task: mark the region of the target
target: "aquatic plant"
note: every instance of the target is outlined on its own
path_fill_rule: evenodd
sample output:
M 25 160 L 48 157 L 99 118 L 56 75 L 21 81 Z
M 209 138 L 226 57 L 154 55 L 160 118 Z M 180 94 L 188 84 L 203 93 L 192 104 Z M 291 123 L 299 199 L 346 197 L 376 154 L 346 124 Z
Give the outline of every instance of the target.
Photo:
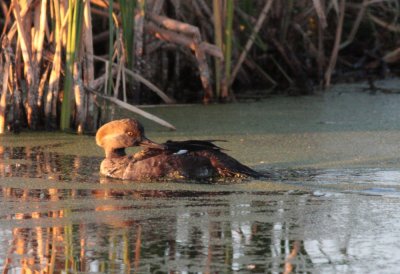
M 173 128 L 171 124 L 138 108 L 136 104 L 201 101 L 205 103 L 222 100 L 227 101 L 250 94 L 240 92 L 242 88 L 262 88 L 262 92 L 249 95 L 256 99 L 273 92 L 296 93 L 312 93 L 316 87 L 327 87 L 336 79 L 353 77 L 356 69 L 364 78 L 387 71 L 388 67 L 394 69 L 399 58 L 397 42 L 400 30 L 398 20 L 399 3 L 392 1 L 345 0 L 281 1 L 220 0 L 172 1 L 165 0 L 105 1 L 48 0 L 42 1 L 20 0 L 0 1 L 1 52 L 0 57 L 0 134 L 7 129 L 17 131 L 20 127 L 74 130 L 80 133 L 93 131 L 112 114 L 109 104 L 117 105 Z

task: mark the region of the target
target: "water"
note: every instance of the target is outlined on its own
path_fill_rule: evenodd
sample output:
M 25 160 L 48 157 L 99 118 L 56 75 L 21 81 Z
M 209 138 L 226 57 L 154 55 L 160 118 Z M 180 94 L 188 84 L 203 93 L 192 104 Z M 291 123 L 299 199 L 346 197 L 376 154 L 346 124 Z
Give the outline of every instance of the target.
M 126 182 L 99 177 L 98 168 L 102 158 L 102 151 L 95 144 L 92 136 L 77 136 L 59 133 L 25 133 L 0 137 L 0 266 L 4 273 L 40 272 L 61 273 L 222 273 L 374 273 L 397 273 L 400 250 L 400 185 L 399 130 L 400 98 L 396 95 L 371 95 L 347 90 L 358 86 L 345 86 L 346 90 L 334 91 L 322 96 L 278 98 L 249 104 L 214 106 L 195 106 L 149 109 L 178 125 L 178 132 L 170 132 L 145 121 L 147 136 L 156 141 L 170 139 L 203 138 L 228 139 L 229 143 L 221 143 L 231 155 L 260 171 L 270 171 L 271 178 L 231 184 L 145 183 Z M 188 124 L 187 118 L 194 119 Z

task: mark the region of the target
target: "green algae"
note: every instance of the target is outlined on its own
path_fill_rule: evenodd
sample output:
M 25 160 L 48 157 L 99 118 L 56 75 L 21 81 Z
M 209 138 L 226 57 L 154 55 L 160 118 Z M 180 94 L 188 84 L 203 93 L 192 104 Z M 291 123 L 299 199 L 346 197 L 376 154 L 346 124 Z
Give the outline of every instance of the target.
M 177 127 L 177 131 L 169 131 L 145 119 L 138 117 L 145 125 L 147 136 L 160 143 L 169 139 L 181 140 L 188 139 L 217 139 L 228 140 L 217 144 L 228 150 L 230 154 L 249 165 L 264 168 L 272 166 L 281 167 L 316 167 L 325 168 L 332 167 L 361 166 L 400 167 L 400 162 L 396 152 L 400 150 L 400 124 L 398 120 L 400 113 L 397 94 L 385 95 L 381 94 L 373 95 L 363 92 L 354 92 L 363 86 L 338 86 L 334 90 L 315 96 L 293 97 L 274 97 L 259 102 L 204 106 L 198 105 L 147 108 L 147 110 L 171 122 Z M 50 133 L 24 132 L 19 135 L 0 136 L 0 144 L 4 146 L 42 146 L 47 150 L 65 154 L 88 156 L 103 156 L 102 149 L 95 145 L 94 136 L 81 136 L 54 132 Z M 114 118 L 132 117 L 132 114 L 121 112 Z

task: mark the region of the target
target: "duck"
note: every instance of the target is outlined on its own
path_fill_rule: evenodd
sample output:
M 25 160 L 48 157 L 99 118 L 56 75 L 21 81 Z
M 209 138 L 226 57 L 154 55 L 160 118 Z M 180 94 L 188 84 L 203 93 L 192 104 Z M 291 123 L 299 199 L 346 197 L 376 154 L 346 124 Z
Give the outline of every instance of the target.
M 100 175 L 117 179 L 138 181 L 151 180 L 185 179 L 192 180 L 211 180 L 221 178 L 259 178 L 264 176 L 262 174 L 241 163 L 224 152 L 224 149 L 213 143 L 222 140 L 202 140 L 170 141 L 160 144 L 152 141 L 146 137 L 143 125 L 137 119 L 126 118 L 109 122 L 100 127 L 96 134 L 96 144 L 104 149 L 105 157 L 100 166 Z M 125 149 L 129 147 L 137 147 L 138 145 L 145 149 L 131 155 L 127 155 Z

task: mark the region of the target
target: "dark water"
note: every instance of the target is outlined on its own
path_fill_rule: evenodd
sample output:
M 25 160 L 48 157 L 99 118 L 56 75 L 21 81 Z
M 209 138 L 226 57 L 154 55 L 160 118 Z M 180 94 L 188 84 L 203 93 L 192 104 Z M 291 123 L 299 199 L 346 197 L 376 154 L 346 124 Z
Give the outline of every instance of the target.
M 25 133 L 0 137 L 0 268 L 5 273 L 242 273 L 397 273 L 400 250 L 400 127 L 395 117 L 400 117 L 400 97 L 374 96 L 363 94 L 328 95 L 324 97 L 287 98 L 252 104 L 218 106 L 226 116 L 213 120 L 206 113 L 214 113 L 216 106 L 188 108 L 186 112 L 190 117 L 195 111 L 200 118 L 189 125 L 190 130 L 183 131 L 184 123 L 179 120 L 181 130 L 176 133 L 169 133 L 153 126 L 147 132 L 149 137 L 158 141 L 169 139 L 201 138 L 228 139 L 230 143 L 223 143 L 231 155 L 260 171 L 269 171 L 271 175 L 270 179 L 211 185 L 179 182 L 155 183 L 125 182 L 98 177 L 98 170 L 103 151 L 96 147 L 92 136 L 76 136 L 58 133 Z M 235 124 L 229 126 L 231 121 L 241 121 L 243 131 Z M 215 132 L 206 132 L 205 127 L 216 128 Z M 366 113 L 371 108 L 376 115 Z

